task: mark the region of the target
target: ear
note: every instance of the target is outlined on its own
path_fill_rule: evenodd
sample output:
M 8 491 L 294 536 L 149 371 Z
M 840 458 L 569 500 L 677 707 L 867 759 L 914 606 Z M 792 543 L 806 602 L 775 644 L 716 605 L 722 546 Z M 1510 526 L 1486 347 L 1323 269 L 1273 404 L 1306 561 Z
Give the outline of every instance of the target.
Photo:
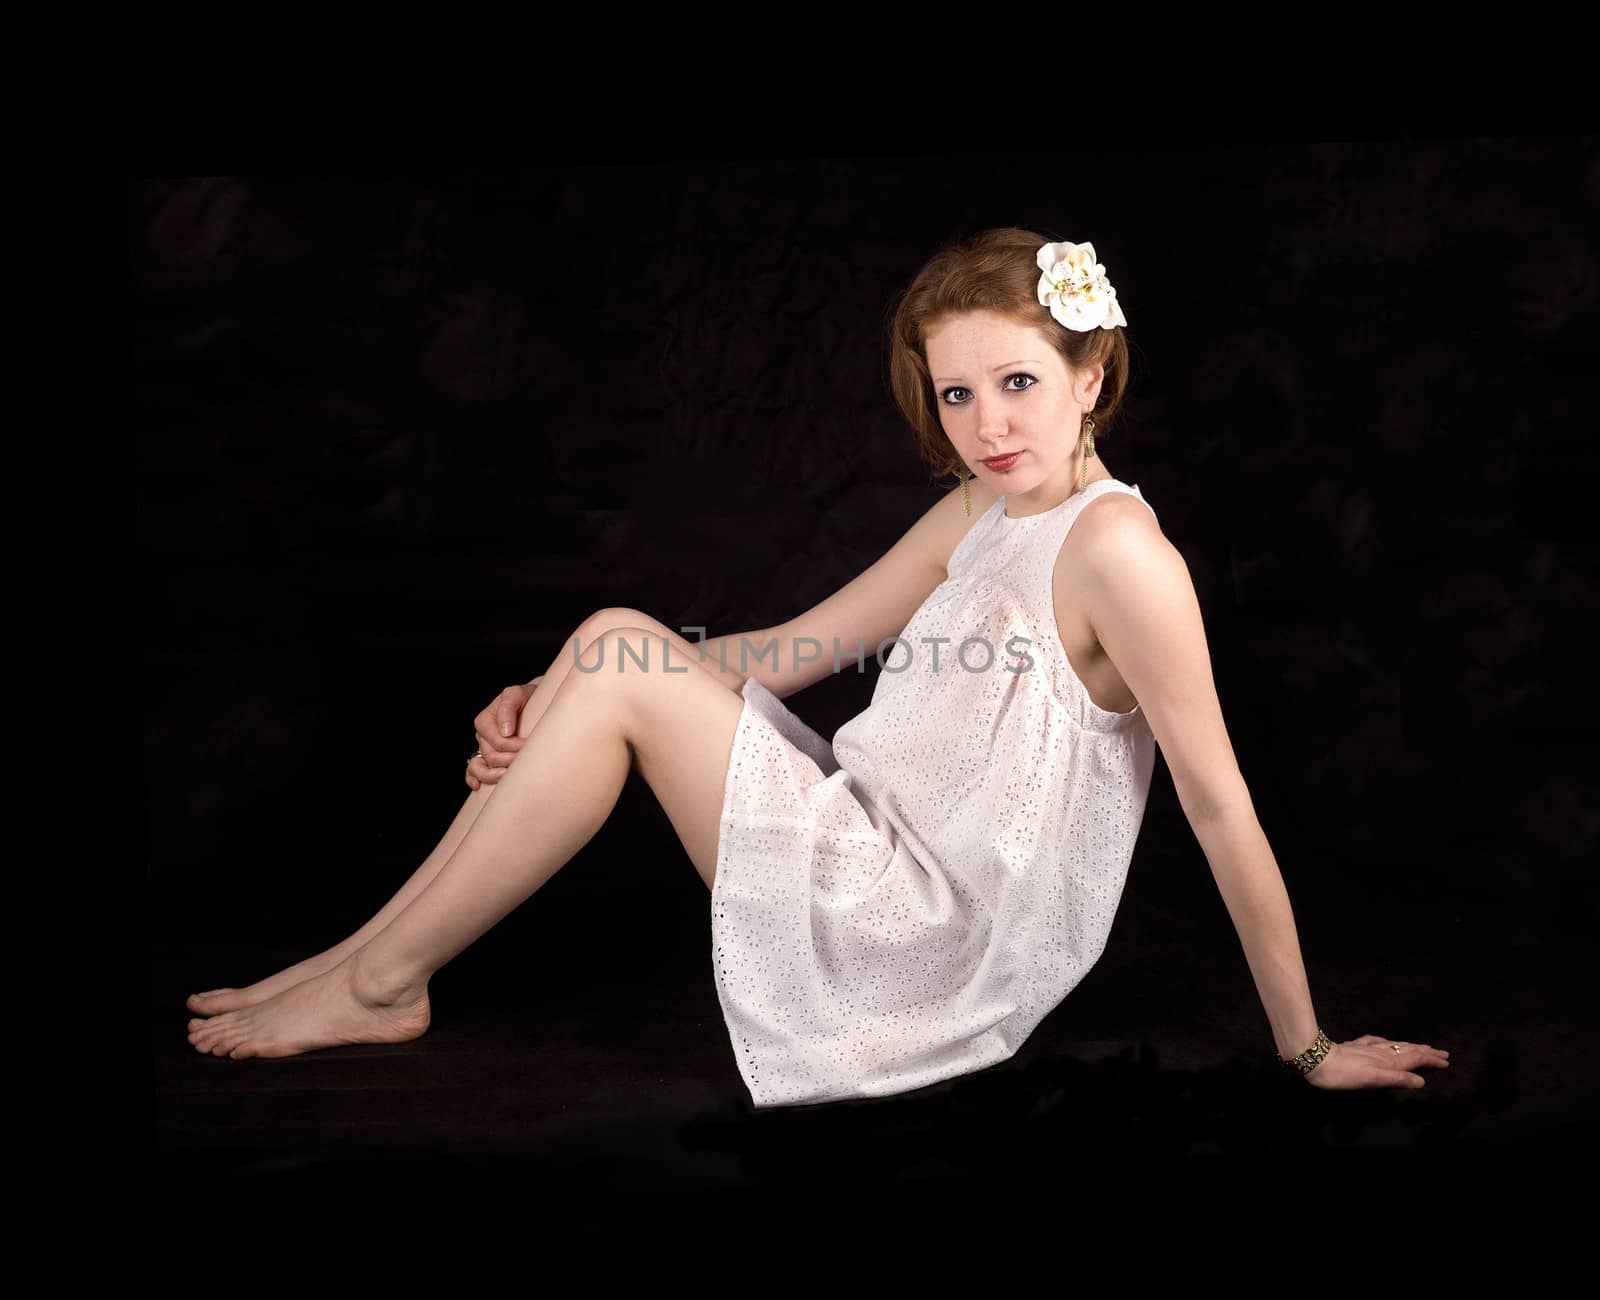
M 1092 409 L 1097 400 L 1105 374 L 1103 365 L 1097 363 L 1086 370 L 1077 373 L 1075 377 L 1075 398 L 1086 409 Z

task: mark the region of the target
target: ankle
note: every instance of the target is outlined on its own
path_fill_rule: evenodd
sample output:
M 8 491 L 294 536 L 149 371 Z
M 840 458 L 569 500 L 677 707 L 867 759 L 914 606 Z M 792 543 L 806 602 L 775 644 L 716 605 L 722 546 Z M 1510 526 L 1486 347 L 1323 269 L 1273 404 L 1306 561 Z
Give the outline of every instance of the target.
M 395 968 L 386 965 L 364 946 L 347 958 L 351 971 L 352 988 L 358 998 L 368 1005 L 384 1006 L 415 998 L 418 993 L 426 989 L 429 976 L 425 973 Z

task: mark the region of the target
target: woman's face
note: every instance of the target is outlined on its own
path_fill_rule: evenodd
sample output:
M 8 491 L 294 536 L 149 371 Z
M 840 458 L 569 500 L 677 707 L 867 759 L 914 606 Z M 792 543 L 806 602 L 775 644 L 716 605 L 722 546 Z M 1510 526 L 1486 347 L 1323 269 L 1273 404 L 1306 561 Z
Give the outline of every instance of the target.
M 925 339 L 925 353 L 943 429 L 966 466 L 1000 495 L 1019 499 L 1024 508 L 1011 514 L 1031 513 L 1058 503 L 1076 490 L 1082 416 L 1094 406 L 1103 376 L 1103 366 L 1075 376 L 1037 327 L 1019 324 L 993 312 L 981 311 L 944 319 Z M 987 460 L 1017 452 L 1013 460 L 988 464 Z

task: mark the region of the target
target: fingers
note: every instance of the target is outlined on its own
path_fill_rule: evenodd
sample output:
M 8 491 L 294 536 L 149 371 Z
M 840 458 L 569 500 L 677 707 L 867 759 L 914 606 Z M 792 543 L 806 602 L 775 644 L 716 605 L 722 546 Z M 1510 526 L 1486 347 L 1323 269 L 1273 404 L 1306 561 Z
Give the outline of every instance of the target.
M 1451 1053 L 1428 1044 L 1410 1043 L 1368 1033 L 1345 1043 L 1335 1043 L 1334 1048 L 1306 1078 L 1314 1086 L 1329 1088 L 1399 1088 L 1413 1090 L 1425 1087 L 1426 1081 L 1421 1071 L 1428 1069 L 1448 1069 Z
M 509 738 L 492 738 L 481 743 L 481 751 L 484 757 L 493 766 L 507 767 L 525 743 L 523 738 L 514 736 Z
M 536 687 L 545 679 L 542 674 L 525 685 L 515 684 L 504 688 L 494 703 L 484 709 L 473 722 L 479 751 L 468 763 L 465 780 L 471 789 L 476 790 L 485 784 L 494 784 L 510 765 L 522 748 L 525 738 L 516 734 L 522 712 Z
M 481 782 L 494 783 L 503 775 L 517 756 L 524 742 L 520 737 L 507 740 L 485 740 L 479 737 L 479 751 L 468 760 L 468 770 Z
M 521 713 L 536 686 L 544 680 L 542 675 L 526 685 L 516 684 L 504 688 L 493 704 L 483 710 L 474 721 L 475 733 L 479 752 L 468 761 L 465 777 L 466 784 L 475 791 L 485 784 L 494 784 L 509 766 L 523 746 L 524 738 L 516 734 Z
M 1393 1054 L 1393 1046 L 1398 1046 L 1400 1050 L 1399 1055 L 1414 1059 L 1418 1065 L 1449 1066 L 1450 1052 L 1427 1045 L 1401 1042 L 1391 1044 L 1392 1040 L 1375 1038 L 1373 1045 Z
M 475 741 L 478 749 L 486 756 L 504 755 L 506 762 L 520 750 L 524 743 L 524 738 L 514 734 L 510 736 L 502 736 L 493 728 L 497 725 L 490 720 L 486 726 L 482 720 L 475 728 Z
M 479 735 L 479 751 L 468 759 L 466 767 L 466 781 L 470 788 L 476 789 L 485 784 L 495 784 L 509 767 L 522 747 L 522 739 L 513 737 L 509 740 L 492 738 L 486 739 Z
M 507 686 L 502 692 L 495 710 L 495 731 L 501 737 L 511 737 L 516 730 L 519 714 L 528 697 L 524 686 Z
M 1425 1061 L 1435 1061 L 1448 1064 L 1450 1057 L 1449 1051 L 1435 1048 L 1428 1044 L 1417 1044 L 1400 1041 L 1373 1034 L 1367 1034 L 1349 1041 L 1354 1045 L 1379 1047 L 1385 1050 L 1391 1050 L 1392 1045 L 1400 1047 L 1403 1052 L 1417 1051 L 1424 1054 Z
M 1375 1041 L 1368 1045 L 1369 1052 L 1383 1060 L 1384 1064 L 1375 1066 L 1375 1076 L 1371 1086 L 1394 1087 L 1413 1089 L 1424 1087 L 1426 1082 L 1418 1070 L 1430 1068 L 1447 1069 L 1450 1063 L 1448 1053 L 1424 1044 L 1395 1043 L 1377 1036 L 1371 1036 Z M 1395 1046 L 1401 1048 L 1399 1052 L 1394 1051 Z M 1403 1064 L 1406 1068 L 1394 1068 Z

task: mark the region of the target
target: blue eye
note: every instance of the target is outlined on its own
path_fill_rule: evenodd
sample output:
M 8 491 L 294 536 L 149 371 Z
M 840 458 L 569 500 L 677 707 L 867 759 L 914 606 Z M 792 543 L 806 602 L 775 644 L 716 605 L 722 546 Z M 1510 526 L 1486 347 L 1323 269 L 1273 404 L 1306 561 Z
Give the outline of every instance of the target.
M 1024 372 L 1013 372 L 1004 379 L 1001 383 L 1009 385 L 1013 379 L 1025 379 L 1029 382 L 1025 386 L 1010 388 L 1005 391 L 1022 392 L 1036 385 L 1037 381 L 1033 376 Z M 952 386 L 942 391 L 940 395 L 943 404 L 956 405 L 965 404 L 962 402 L 949 402 L 949 394 L 955 392 L 963 392 L 968 391 L 958 386 Z

